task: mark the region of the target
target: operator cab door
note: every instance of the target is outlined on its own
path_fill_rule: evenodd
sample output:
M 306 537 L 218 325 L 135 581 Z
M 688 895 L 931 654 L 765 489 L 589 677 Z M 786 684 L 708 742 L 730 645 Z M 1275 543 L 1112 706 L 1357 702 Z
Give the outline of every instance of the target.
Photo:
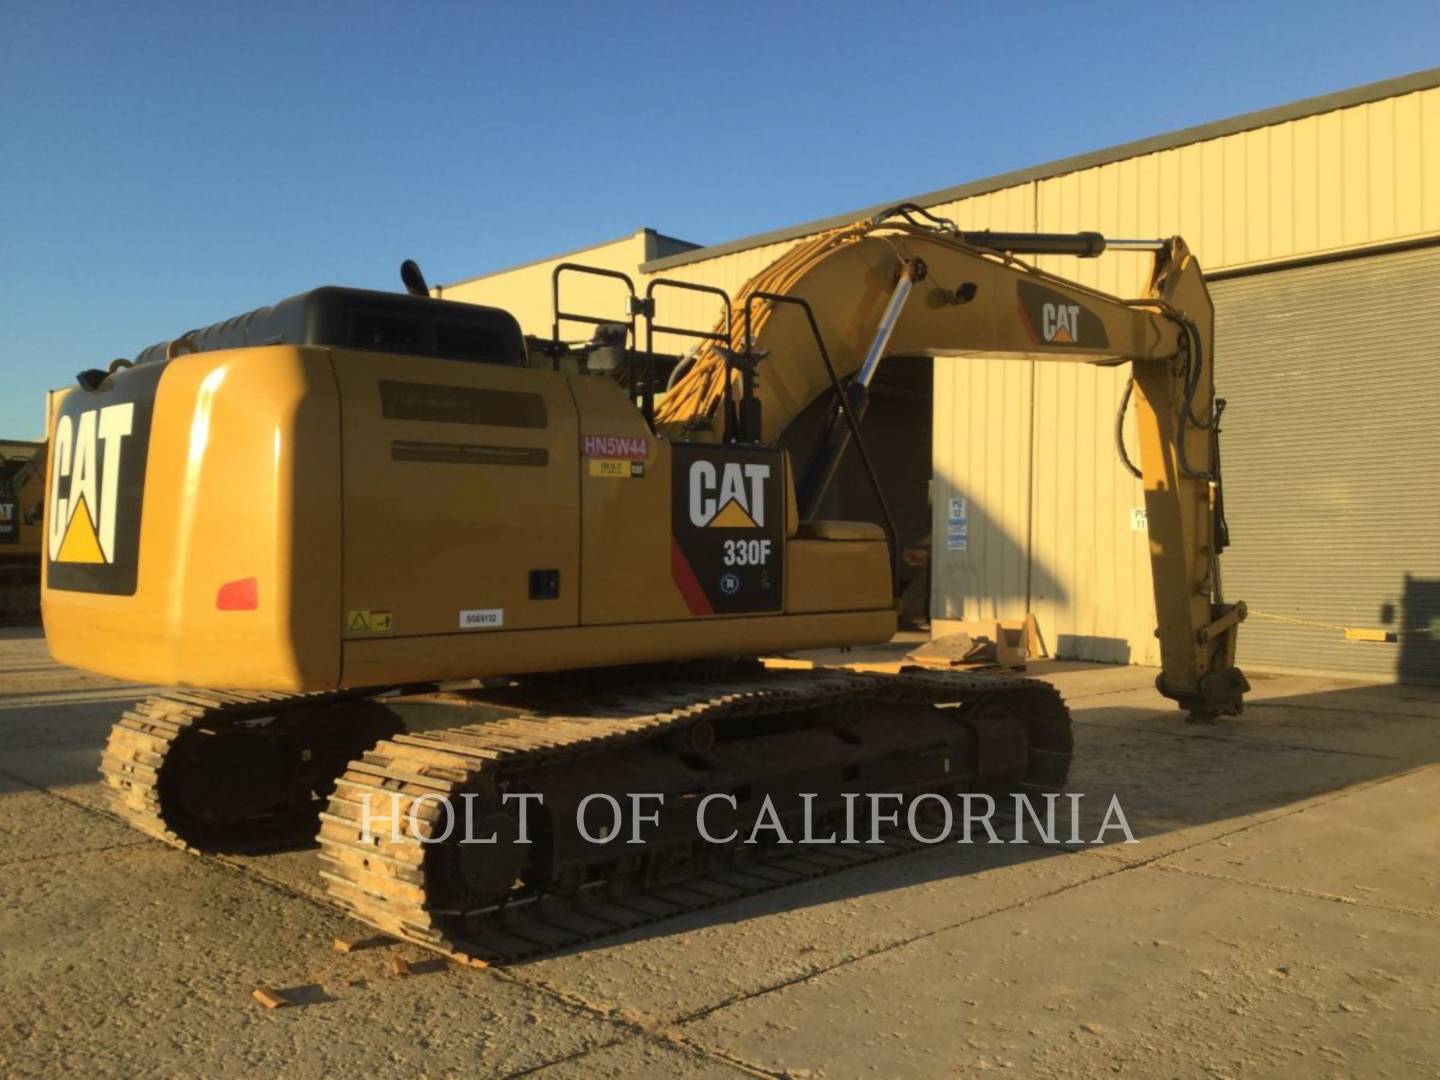
M 578 439 L 575 406 L 564 376 L 549 372 L 483 363 L 335 350 L 332 356 L 341 397 L 343 462 L 343 557 L 344 637 L 357 639 L 488 633 L 578 624 Z

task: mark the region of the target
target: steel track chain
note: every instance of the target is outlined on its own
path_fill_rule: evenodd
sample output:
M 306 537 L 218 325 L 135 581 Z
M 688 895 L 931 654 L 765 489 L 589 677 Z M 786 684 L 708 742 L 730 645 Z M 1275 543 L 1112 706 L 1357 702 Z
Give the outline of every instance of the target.
M 236 723 L 268 717 L 291 709 L 323 706 L 370 696 L 366 692 L 340 691 L 305 694 L 187 689 L 171 689 L 138 702 L 113 726 L 101 760 L 100 772 L 108 788 L 111 808 L 137 830 L 187 852 L 201 854 L 205 852 L 175 830 L 175 822 L 168 819 L 162 779 L 177 746 L 185 736 L 205 728 L 218 729 Z M 227 846 L 227 850 L 257 853 L 276 849 L 297 839 L 289 830 L 278 836 L 258 820 L 249 839 Z
M 697 685 L 654 686 L 589 698 L 583 712 L 569 708 L 392 738 L 354 761 L 338 781 L 320 825 L 321 874 L 333 899 L 356 917 L 383 932 L 465 962 L 510 962 L 614 934 L 644 924 L 924 847 L 904 833 L 888 836 L 883 844 L 804 849 L 748 865 L 727 868 L 657 890 L 600 898 L 601 890 L 585 889 L 567 898 L 551 893 L 477 912 L 456 913 L 430 907 L 427 894 L 424 839 L 405 826 L 388 836 L 385 829 L 363 831 L 365 799 L 389 799 L 402 820 L 412 814 L 425 835 L 441 816 L 440 801 L 463 793 L 483 777 L 500 783 L 515 768 L 595 757 L 695 722 L 808 710 L 849 699 L 936 705 L 997 701 L 1025 708 L 1041 743 L 1031 754 L 1032 789 L 1055 790 L 1063 782 L 1072 748 L 1068 712 L 1053 686 L 1026 677 L 908 670 L 892 676 L 819 669 L 770 673 Z M 464 936 L 453 931 L 459 914 Z

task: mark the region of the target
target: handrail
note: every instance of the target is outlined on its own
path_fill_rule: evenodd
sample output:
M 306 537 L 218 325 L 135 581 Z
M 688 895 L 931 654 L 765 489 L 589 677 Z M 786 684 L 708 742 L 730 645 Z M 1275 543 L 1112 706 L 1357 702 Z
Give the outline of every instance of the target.
M 644 307 L 646 317 L 646 355 L 645 390 L 642 412 L 653 429 L 654 387 L 654 360 L 653 335 L 657 332 L 700 339 L 720 344 L 728 351 L 733 346 L 731 320 L 732 316 L 732 304 L 729 295 L 719 287 L 674 279 L 654 278 L 647 284 Z M 660 324 L 655 321 L 655 293 L 658 286 L 718 296 L 724 303 L 724 331 L 706 331 Z
M 559 371 L 560 338 L 559 330 L 562 320 L 597 326 L 620 322 L 626 322 L 632 347 L 637 341 L 635 321 L 638 308 L 636 290 L 630 277 L 621 271 L 570 262 L 564 262 L 557 265 L 552 272 L 552 362 L 553 370 Z M 559 302 L 561 273 L 567 271 L 614 279 L 624 282 L 630 295 L 627 305 L 628 321 L 562 311 Z

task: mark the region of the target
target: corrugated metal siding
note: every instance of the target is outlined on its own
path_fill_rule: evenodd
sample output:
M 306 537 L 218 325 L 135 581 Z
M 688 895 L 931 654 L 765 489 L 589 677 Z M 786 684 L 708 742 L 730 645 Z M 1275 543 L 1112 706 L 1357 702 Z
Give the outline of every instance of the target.
M 1031 606 L 1052 649 L 1063 657 L 1113 662 L 1158 663 L 1159 655 L 1153 632 L 1155 623 L 1146 532 L 1132 529 L 1131 511 L 1144 505 L 1140 485 L 1119 466 L 1111 425 L 1126 374 L 1125 369 L 1100 369 L 1037 364 L 1034 400 L 1034 459 L 1032 493 L 1032 558 L 1034 583 Z
M 941 358 L 934 364 L 931 619 L 1010 618 L 1025 611 L 1031 575 L 1029 552 L 1031 446 L 1030 409 L 1034 363 L 1008 358 Z M 935 208 L 937 213 L 955 219 L 963 228 L 1026 231 L 1035 229 L 1033 184 Z M 949 501 L 953 496 L 967 499 L 968 533 L 965 550 L 949 550 L 946 540 Z
M 1183 235 L 1208 272 L 1389 242 L 1440 230 L 1440 88 L 1144 156 L 1037 182 L 1037 230 L 1061 232 L 1094 229 L 1118 237 Z M 1144 505 L 1139 484 L 1118 466 L 1110 427 L 1125 373 L 1043 365 L 1037 371 L 1034 399 L 1035 456 L 1032 529 L 1036 587 L 1031 602 L 1050 643 L 1074 658 L 1159 663 L 1146 535 L 1131 528 L 1130 509 Z M 1117 295 L 1139 295 L 1150 267 L 1148 256 L 1119 254 L 1097 260 L 1041 259 L 1042 267 Z M 1222 364 L 1231 345 L 1221 336 L 1219 391 L 1239 400 Z M 1037 586 L 1047 579 L 1057 586 L 1051 594 Z
M 1029 421 L 1033 364 L 1026 361 L 980 358 L 937 360 L 934 369 L 934 427 L 932 502 L 932 619 L 1009 618 L 1025 611 L 1030 566 L 1028 553 L 1030 468 Z M 948 550 L 946 540 L 948 510 L 951 497 L 967 499 L 968 535 L 965 550 Z
M 999 360 L 938 362 L 935 369 L 933 513 L 935 517 L 934 612 L 937 617 L 1015 616 L 1025 611 L 1026 589 L 1050 645 L 1078 658 L 1158 662 L 1146 535 L 1131 529 L 1130 510 L 1143 504 L 1138 484 L 1118 467 L 1109 434 L 1123 373 Z M 1353 249 L 1440 233 L 1440 88 L 1430 88 L 1033 181 L 933 208 L 966 228 L 1062 231 L 1093 229 L 1117 237 L 1182 235 L 1210 272 Z M 662 276 L 718 285 L 732 293 L 796 242 L 794 238 L 660 271 Z M 1098 260 L 1046 259 L 1041 266 L 1117 295 L 1137 296 L 1149 271 L 1148 256 L 1119 254 Z M 662 321 L 697 327 L 710 326 L 718 307 L 713 300 L 673 293 L 662 300 Z M 950 493 L 970 499 L 970 540 L 965 552 L 946 552 L 943 527 Z M 1270 393 L 1266 386 L 1231 385 L 1230 340 L 1219 339 L 1220 391 L 1234 401 Z M 693 343 L 673 338 L 657 347 L 683 352 Z M 1238 533 L 1246 529 L 1240 506 L 1233 513 Z M 1217 295 L 1240 284 L 1218 283 Z
M 1228 509 L 1234 544 L 1224 560 L 1227 596 L 1245 599 L 1255 613 L 1241 631 L 1241 664 L 1342 675 L 1440 678 L 1440 640 L 1413 633 L 1440 619 L 1440 341 L 1435 313 L 1440 312 L 1440 249 L 1431 248 L 1216 282 L 1218 374 L 1231 405 L 1225 416 L 1223 449 Z M 1342 631 L 1304 622 L 1411 632 L 1394 644 L 1346 641 Z
M 439 294 L 446 299 L 500 307 L 514 315 L 525 333 L 549 339 L 553 330 L 552 277 L 555 266 L 566 261 L 624 271 L 643 292 L 638 267 L 646 259 L 646 234 L 642 231 L 615 242 L 442 288 Z M 567 274 L 562 277 L 562 305 L 565 310 L 625 320 L 625 290 L 623 283 L 592 276 Z M 568 321 L 561 326 L 561 338 L 587 339 L 594 328 Z
M 1440 87 L 1168 150 L 1038 182 L 1039 228 L 1045 231 L 1096 230 L 1115 237 L 1182 235 L 1209 272 L 1407 239 L 1440 231 Z M 1091 261 L 1043 259 L 1042 266 L 1104 290 L 1130 296 L 1143 285 L 1146 261 L 1142 256 Z

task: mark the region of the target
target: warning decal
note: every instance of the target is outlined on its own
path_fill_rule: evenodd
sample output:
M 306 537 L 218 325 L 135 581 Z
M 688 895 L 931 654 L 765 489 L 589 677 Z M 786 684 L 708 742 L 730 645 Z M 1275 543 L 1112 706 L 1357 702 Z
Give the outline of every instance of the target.
M 348 611 L 346 624 L 348 631 L 363 632 L 388 632 L 393 629 L 392 614 L 390 610 L 380 610 L 363 609 Z
M 589 464 L 589 475 L 593 477 L 620 479 L 627 479 L 633 476 L 642 476 L 644 466 L 642 462 L 634 462 L 629 460 L 609 459 L 590 459 Z

